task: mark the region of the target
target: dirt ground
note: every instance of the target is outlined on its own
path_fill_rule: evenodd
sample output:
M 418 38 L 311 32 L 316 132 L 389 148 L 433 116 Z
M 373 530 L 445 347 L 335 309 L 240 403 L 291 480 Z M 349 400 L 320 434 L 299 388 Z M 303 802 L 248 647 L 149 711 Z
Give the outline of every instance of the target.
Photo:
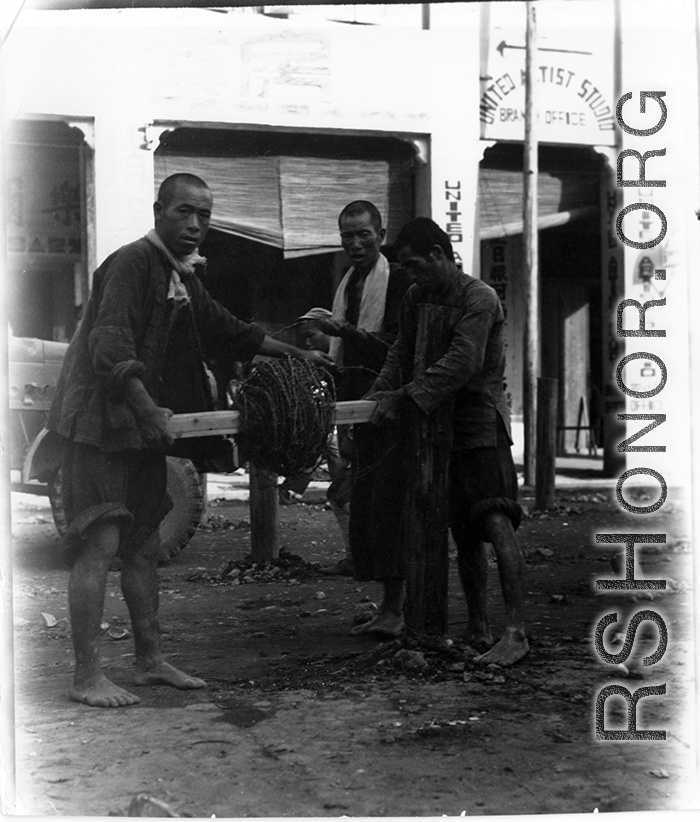
M 209 523 L 162 572 L 161 614 L 165 650 L 175 664 L 209 682 L 207 690 L 184 692 L 162 687 L 140 687 L 141 704 L 125 709 L 98 710 L 73 703 L 66 697 L 73 666 L 66 597 L 68 575 L 58 555 L 58 540 L 45 507 L 22 504 L 14 517 L 16 730 L 19 813 L 44 816 L 135 816 L 134 797 L 141 793 L 165 803 L 173 815 L 198 817 L 423 816 L 655 810 L 696 808 L 695 725 L 692 704 L 694 681 L 690 542 L 679 494 L 670 489 L 667 504 L 643 520 L 622 511 L 610 489 L 568 487 L 557 492 L 557 507 L 543 513 L 530 511 L 519 533 L 527 564 L 528 617 L 531 654 L 511 669 L 479 666 L 463 640 L 467 612 L 451 562 L 449 639 L 435 640 L 412 636 L 389 644 L 348 634 L 355 617 L 378 599 L 378 586 L 320 574 L 316 564 L 331 562 L 343 555 L 337 526 L 318 493 L 306 492 L 310 502 L 280 508 L 280 537 L 285 552 L 277 569 L 250 569 L 243 560 L 251 544 L 247 502 L 212 501 Z M 600 742 L 594 739 L 594 701 L 599 689 L 616 681 L 633 690 L 666 682 L 666 694 L 639 701 L 637 729 L 666 729 L 666 741 Z M 668 628 L 668 649 L 657 666 L 643 668 L 641 658 L 658 647 L 656 628 L 643 622 L 626 669 L 600 663 L 593 646 L 593 629 L 601 614 L 617 611 L 625 625 L 631 614 L 649 607 L 662 615 Z M 622 547 L 596 545 L 594 532 L 667 532 L 667 544 L 636 548 L 645 577 L 667 579 L 666 591 L 595 594 L 593 579 L 613 576 L 609 557 Z M 111 574 L 105 610 L 104 663 L 110 677 L 128 688 L 133 658 L 128 619 L 116 572 Z M 609 699 L 606 729 L 625 727 L 626 709 L 621 698 Z M 494 628 L 503 624 L 496 566 L 491 561 L 490 587 Z

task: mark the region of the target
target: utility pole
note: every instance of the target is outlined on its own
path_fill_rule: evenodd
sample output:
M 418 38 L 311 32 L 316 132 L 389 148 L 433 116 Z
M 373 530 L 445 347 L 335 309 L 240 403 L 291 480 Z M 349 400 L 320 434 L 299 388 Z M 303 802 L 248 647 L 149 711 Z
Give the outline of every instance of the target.
M 526 0 L 525 110 L 524 159 L 523 242 L 525 305 L 526 309 L 524 339 L 523 396 L 524 436 L 524 479 L 526 485 L 534 485 L 536 472 L 536 414 L 537 380 L 540 368 L 539 317 L 539 293 L 537 209 L 538 157 L 536 90 L 537 86 L 536 73 L 537 41 L 535 0 Z

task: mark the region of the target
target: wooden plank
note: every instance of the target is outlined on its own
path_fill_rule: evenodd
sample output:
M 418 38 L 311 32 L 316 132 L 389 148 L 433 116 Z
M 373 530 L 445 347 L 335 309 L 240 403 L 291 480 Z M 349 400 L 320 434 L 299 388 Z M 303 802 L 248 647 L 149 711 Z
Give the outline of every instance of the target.
M 42 401 L 42 400 L 31 402 L 24 402 L 20 400 L 10 400 L 9 405 L 10 410 L 16 411 L 45 412 L 49 412 L 51 405 L 51 401 Z
M 238 433 L 240 413 L 236 411 L 228 410 L 173 415 L 169 422 L 169 430 L 174 439 L 219 435 L 226 435 Z
M 174 415 L 170 420 L 169 429 L 174 439 L 219 435 L 232 435 L 238 433 L 240 429 L 240 415 L 238 411 L 228 410 Z M 334 419 L 335 424 L 350 424 L 367 422 L 371 418 L 377 402 L 364 400 L 340 402 L 336 403 Z
M 279 555 L 279 543 L 278 524 L 279 520 L 277 478 L 275 474 L 260 468 L 250 463 L 250 479 L 251 554 L 254 562 L 263 563 L 276 559 Z M 237 434 L 240 429 L 240 415 L 238 411 L 229 410 L 173 415 L 169 422 L 169 429 L 174 439 L 210 436 L 225 436 Z M 336 403 L 334 421 L 338 424 L 349 424 L 367 422 L 374 412 L 376 401 L 349 401 Z
M 452 441 L 453 404 L 451 400 L 444 403 L 431 414 L 426 416 L 414 403 L 407 403 L 406 423 L 409 427 L 406 467 L 408 482 L 402 517 L 402 532 L 405 549 L 407 572 L 404 614 L 407 627 L 417 632 L 435 636 L 445 635 L 447 628 L 447 606 L 449 561 L 448 546 L 448 467 Z M 437 305 L 419 305 L 414 377 L 419 377 L 433 363 L 443 356 L 449 345 L 458 313 L 455 309 Z
M 373 414 L 377 404 L 375 401 L 363 400 L 358 400 L 354 401 L 349 401 L 337 402 L 335 408 L 334 422 L 337 424 L 351 424 L 368 422 Z

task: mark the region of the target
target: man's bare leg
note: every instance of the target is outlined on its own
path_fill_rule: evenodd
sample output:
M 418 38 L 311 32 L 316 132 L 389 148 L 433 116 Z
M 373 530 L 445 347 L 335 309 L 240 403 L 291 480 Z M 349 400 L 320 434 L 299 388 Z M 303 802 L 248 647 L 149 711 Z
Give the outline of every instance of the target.
M 330 566 L 322 567 L 321 572 L 325 574 L 332 575 L 353 576 L 354 570 L 352 553 L 350 548 L 349 525 L 350 514 L 349 509 L 349 504 L 339 506 L 331 501 L 331 508 L 338 524 L 342 539 L 345 553 L 343 558 Z
M 383 590 L 383 600 L 377 616 L 368 622 L 357 626 L 351 630 L 351 634 L 356 635 L 368 634 L 373 636 L 390 639 L 397 638 L 404 629 L 403 608 L 405 593 L 405 581 L 400 578 L 389 578 L 382 580 Z
M 206 687 L 206 682 L 199 678 L 188 675 L 166 662 L 161 652 L 160 639 L 160 630 L 157 616 L 159 599 L 156 560 L 133 554 L 123 559 L 123 567 L 121 577 L 121 587 L 130 615 L 135 640 L 135 661 L 137 672 L 134 678 L 134 684 L 139 685 L 165 684 L 181 689 L 196 689 Z M 157 530 L 149 539 L 159 539 Z
M 524 608 L 523 589 L 524 570 L 522 557 L 511 521 L 505 514 L 493 513 L 486 518 L 484 526 L 491 539 L 497 558 L 500 581 L 506 609 L 506 626 L 503 635 L 491 650 L 476 659 L 481 662 L 492 663 L 504 666 L 512 665 L 528 653 L 529 647 L 525 632 L 523 613 Z
M 468 611 L 467 642 L 477 650 L 483 650 L 492 646 L 494 642 L 489 625 L 487 606 L 488 594 L 487 590 L 488 568 L 486 546 L 472 534 L 468 535 L 462 534 L 457 542 L 458 550 L 458 569 L 461 583 L 467 601 Z
M 96 707 L 120 707 L 139 703 L 139 698 L 116 685 L 104 676 L 99 663 L 100 629 L 103 616 L 107 577 L 110 564 L 117 553 L 120 538 L 119 525 L 115 523 L 101 523 L 97 521 L 91 530 L 86 544 L 74 564 L 70 576 L 68 590 L 69 607 L 75 656 L 75 668 L 73 684 L 69 692 L 72 700 Z

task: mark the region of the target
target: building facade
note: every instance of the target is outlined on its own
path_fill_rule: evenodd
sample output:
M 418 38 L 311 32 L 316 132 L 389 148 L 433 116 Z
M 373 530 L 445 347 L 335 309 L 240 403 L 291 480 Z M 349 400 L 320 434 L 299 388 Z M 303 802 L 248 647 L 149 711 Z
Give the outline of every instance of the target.
M 337 235 L 337 213 L 351 199 L 372 199 L 386 218 L 389 247 L 403 221 L 416 215 L 432 216 L 449 234 L 463 268 L 494 285 L 507 312 L 507 391 L 519 449 L 522 443 L 523 278 L 522 197 L 525 31 L 524 3 L 441 3 L 430 7 L 430 27 L 420 6 L 266 7 L 228 11 L 149 9 L 22 13 L 3 51 L 8 319 L 15 335 L 69 340 L 89 290 L 91 272 L 108 253 L 146 232 L 152 223 L 151 205 L 160 180 L 174 171 L 193 171 L 208 181 L 215 195 L 215 213 L 206 246 L 208 287 L 232 311 L 277 333 L 312 305 L 328 305 L 345 266 Z M 649 63 L 649 28 L 639 28 L 639 4 L 603 0 L 543 2 L 538 4 L 537 102 L 541 375 L 559 379 L 559 453 L 587 453 L 591 444 L 603 449 L 608 475 L 633 462 L 635 455 L 616 450 L 630 423 L 618 420 L 620 412 L 660 413 L 670 405 L 688 407 L 682 386 L 650 400 L 626 397 L 617 386 L 617 362 L 638 342 L 616 334 L 615 313 L 621 299 L 667 299 L 677 339 L 688 340 L 687 281 L 691 205 L 697 206 L 697 161 L 689 173 L 681 158 L 697 148 L 697 101 L 682 100 L 678 80 L 695 54 L 692 81 L 697 88 L 697 57 L 684 27 L 694 28 L 692 3 L 654 36 L 655 62 Z M 640 144 L 615 124 L 616 104 L 621 92 L 639 93 L 645 83 L 663 83 L 671 118 L 658 140 Z M 615 219 L 624 205 L 659 202 L 675 219 L 665 239 L 643 254 L 619 241 Z M 669 135 L 668 155 L 648 161 L 647 180 L 666 172 L 669 186 L 617 186 L 617 157 L 624 148 L 661 149 Z M 655 211 L 634 208 L 624 225 L 629 236 L 658 236 Z M 640 358 L 627 366 L 627 385 L 653 384 L 656 360 Z M 649 326 L 663 327 L 662 314 L 648 313 Z M 629 159 L 623 177 L 636 179 Z M 665 268 L 665 281 L 647 273 Z

